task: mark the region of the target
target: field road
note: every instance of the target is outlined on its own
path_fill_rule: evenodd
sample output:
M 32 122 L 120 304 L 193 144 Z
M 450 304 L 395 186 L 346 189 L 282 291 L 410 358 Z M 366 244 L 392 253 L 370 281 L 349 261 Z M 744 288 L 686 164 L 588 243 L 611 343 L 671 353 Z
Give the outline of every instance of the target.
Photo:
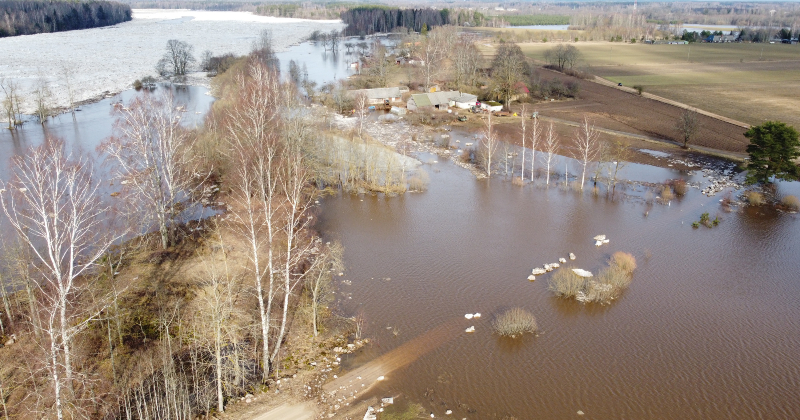
M 310 420 L 316 418 L 315 404 L 308 402 L 305 403 L 287 404 L 282 405 L 267 412 L 252 418 L 254 420 Z
M 751 128 L 749 124 L 726 117 L 697 108 L 656 95 L 645 92 L 643 92 L 641 96 L 681 108 L 695 111 L 698 113 L 735 125 L 748 129 Z M 630 93 L 638 93 L 635 88 L 620 86 L 613 82 L 598 76 L 595 76 L 593 82 L 621 90 Z
M 335 411 L 329 404 L 333 404 L 337 398 L 343 398 L 352 403 L 358 400 L 359 394 L 363 395 L 381 380 L 390 381 L 392 372 L 413 362 L 425 354 L 439 347 L 446 342 L 454 338 L 463 331 L 460 326 L 459 319 L 453 319 L 409 341 L 381 356 L 363 365 L 343 374 L 336 379 L 324 385 L 322 389 L 322 395 L 318 403 L 311 401 L 300 403 L 286 403 L 267 412 L 250 417 L 250 420 L 309 420 L 315 418 L 318 414 Z

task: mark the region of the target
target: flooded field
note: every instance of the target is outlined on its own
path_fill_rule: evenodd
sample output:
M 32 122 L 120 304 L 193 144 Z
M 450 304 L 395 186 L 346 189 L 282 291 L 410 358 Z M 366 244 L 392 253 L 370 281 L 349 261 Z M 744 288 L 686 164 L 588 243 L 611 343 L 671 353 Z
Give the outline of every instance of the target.
M 345 246 L 346 271 L 336 278 L 340 311 L 364 319 L 364 334 L 374 344 L 342 361 L 346 370 L 357 367 L 399 348 L 410 349 L 386 365 L 385 379 L 368 395 L 397 397 L 398 404 L 419 403 L 439 418 L 452 409 L 452 418 L 489 419 L 575 418 L 580 410 L 586 418 L 731 419 L 800 419 L 800 404 L 795 397 L 800 384 L 800 282 L 797 277 L 800 230 L 798 215 L 736 206 L 726 213 L 718 203 L 725 193 L 708 198 L 699 192 L 710 183 L 700 169 L 688 172 L 631 163 L 619 177 L 635 181 L 622 189 L 621 199 L 562 189 L 563 174 L 548 189 L 541 180 L 518 187 L 502 176 L 477 181 L 472 173 L 434 154 L 420 154 L 431 180 L 428 191 L 395 197 L 346 195 L 322 198 L 318 228 L 329 240 L 340 240 Z M 548 273 L 531 282 L 526 279 L 532 268 L 575 253 L 573 266 L 597 273 L 615 250 L 633 253 L 639 265 L 629 289 L 611 305 L 584 304 L 555 298 L 547 289 Z M 27 147 L 40 144 L 46 133 L 63 138 L 77 150 L 91 151 L 112 132 L 111 103 L 129 100 L 135 92 L 130 91 L 82 108 L 74 123 L 70 114 L 61 115 L 43 126 L 29 122 L 16 132 L 0 131 L 0 158 L 4 162 Z M 502 339 L 492 333 L 491 324 L 496 315 L 516 305 L 536 315 L 541 333 L 518 340 Z M 327 60 L 314 44 L 302 44 L 281 58 L 282 66 L 305 55 L 319 58 L 327 70 L 308 64 L 309 76 L 323 84 L 332 72 L 347 71 L 345 59 Z M 668 204 L 648 204 L 646 184 L 681 178 L 700 186 Z M 179 102 L 186 105 L 186 124 L 197 124 L 214 101 L 202 87 L 174 92 Z M 719 227 L 691 229 L 704 211 L 723 219 Z M 799 183 L 783 183 L 778 192 L 800 195 Z M 606 234 L 611 243 L 596 248 L 592 236 Z M 643 150 L 653 158 L 671 159 L 661 151 Z M 464 144 L 472 139 L 464 133 L 451 133 Z M 483 313 L 479 319 L 465 320 L 464 313 Z M 0 165 L 0 180 L 6 178 L 8 165 Z M 553 165 L 563 173 L 564 157 Z
M 444 340 L 408 364 L 397 364 L 371 396 L 400 396 L 399 401 L 419 403 L 439 418 L 451 409 L 453 418 L 492 419 L 575 418 L 580 410 L 586 418 L 737 419 L 800 417 L 796 392 L 800 383 L 800 304 L 796 256 L 800 250 L 800 227 L 796 215 L 745 209 L 723 212 L 718 204 L 721 196 L 705 197 L 693 188 L 685 198 L 649 207 L 640 200 L 615 200 L 539 185 L 516 186 L 504 179 L 476 180 L 470 172 L 433 155 L 421 157 L 431 178 L 428 192 L 392 198 L 366 195 L 325 198 L 322 204 L 320 228 L 328 238 L 343 242 L 347 269 L 338 280 L 341 311 L 364 319 L 364 335 L 373 338 L 374 346 L 344 361 L 345 368 L 353 368 L 445 324 Z M 597 272 L 615 251 L 632 252 L 639 265 L 629 289 L 609 306 L 556 299 L 547 289 L 548 273 L 531 282 L 525 279 L 532 268 L 575 252 L 573 266 Z M 492 333 L 491 322 L 498 313 L 517 305 L 536 315 L 541 333 L 518 340 L 502 339 Z M 632 165 L 629 175 L 653 182 L 688 176 L 677 171 Z M 689 225 L 705 211 L 723 218 L 719 227 L 694 229 Z M 607 234 L 611 243 L 596 248 L 592 236 Z M 480 319 L 465 320 L 464 313 L 483 313 Z M 780 186 L 794 191 L 795 184 Z M 474 325 L 475 333 L 464 331 Z

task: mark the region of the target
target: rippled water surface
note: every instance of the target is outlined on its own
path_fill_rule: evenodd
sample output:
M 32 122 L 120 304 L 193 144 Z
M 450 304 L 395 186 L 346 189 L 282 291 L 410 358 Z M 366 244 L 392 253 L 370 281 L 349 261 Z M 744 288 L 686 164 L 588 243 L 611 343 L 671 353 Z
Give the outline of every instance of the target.
M 613 200 L 538 186 L 517 187 L 499 178 L 478 181 L 468 171 L 442 161 L 427 167 L 431 180 L 428 192 L 391 198 L 347 195 L 323 200 L 320 227 L 326 236 L 344 243 L 347 269 L 337 280 L 352 280 L 352 285 L 339 284 L 339 297 L 345 314 L 364 314 L 366 335 L 374 338 L 374 348 L 345 362 L 355 366 L 444 324 L 454 323 L 442 345 L 388 375 L 377 396 L 401 395 L 408 401 L 419 402 L 439 417 L 451 408 L 454 418 L 489 419 L 513 416 L 519 419 L 574 418 L 580 409 L 588 419 L 800 419 L 800 335 L 800 263 L 800 226 L 795 215 L 781 213 L 765 215 L 757 211 L 723 213 L 718 204 L 721 196 L 705 197 L 695 188 L 683 199 L 647 209 L 641 200 Z M 609 307 L 556 299 L 547 290 L 547 275 L 526 281 L 531 269 L 575 252 L 574 266 L 597 272 L 616 250 L 634 253 L 639 265 L 630 288 Z M 536 315 L 542 334 L 508 341 L 492 334 L 491 321 L 499 312 L 518 305 Z M 694 229 L 689 225 L 706 211 L 724 218 L 719 227 Z M 606 233 L 611 243 L 597 249 L 591 237 Z M 651 181 L 664 181 L 664 169 L 655 169 Z M 464 313 L 482 312 L 480 320 L 464 320 Z M 477 330 L 470 335 L 463 330 L 473 324 Z

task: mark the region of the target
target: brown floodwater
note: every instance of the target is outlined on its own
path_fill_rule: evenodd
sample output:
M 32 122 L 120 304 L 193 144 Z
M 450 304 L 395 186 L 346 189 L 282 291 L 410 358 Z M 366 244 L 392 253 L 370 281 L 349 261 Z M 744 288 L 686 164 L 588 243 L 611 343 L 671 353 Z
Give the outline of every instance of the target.
M 452 409 L 452 418 L 576 419 L 578 410 L 595 419 L 800 419 L 800 309 L 800 224 L 794 214 L 751 210 L 723 213 L 718 200 L 724 196 L 705 197 L 695 188 L 683 199 L 651 207 L 636 199 L 611 200 L 539 185 L 515 186 L 501 177 L 478 181 L 469 171 L 432 156 L 421 156 L 431 180 L 428 191 L 396 197 L 344 195 L 322 199 L 319 229 L 330 239 L 343 242 L 347 269 L 337 280 L 340 310 L 349 315 L 364 314 L 364 335 L 373 338 L 372 347 L 343 361 L 345 368 L 354 368 L 446 324 L 438 344 L 387 374 L 371 396 L 399 396 L 398 401 L 420 403 L 439 418 Z M 547 289 L 547 274 L 530 283 L 526 278 L 532 268 L 575 252 L 574 266 L 597 272 L 615 251 L 632 252 L 639 262 L 631 286 L 619 299 L 606 306 L 557 299 Z M 516 340 L 499 338 L 490 328 L 494 316 L 515 305 L 531 311 L 537 318 L 541 334 Z M 643 180 L 658 181 L 689 175 L 633 165 L 628 170 Z M 704 211 L 721 214 L 722 222 L 717 228 L 692 229 L 691 224 Z M 595 248 L 592 236 L 607 234 L 611 243 Z M 481 319 L 466 320 L 463 314 L 481 312 Z M 796 182 L 780 187 L 796 190 Z M 474 334 L 463 330 L 475 325 Z

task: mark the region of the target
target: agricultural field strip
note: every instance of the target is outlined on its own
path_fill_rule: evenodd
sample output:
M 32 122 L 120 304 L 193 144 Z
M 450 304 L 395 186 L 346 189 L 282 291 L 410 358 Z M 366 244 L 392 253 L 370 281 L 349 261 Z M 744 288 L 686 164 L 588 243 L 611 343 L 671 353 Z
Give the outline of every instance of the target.
M 745 128 L 749 128 L 750 124 L 743 122 L 717 114 L 673 100 L 649 93 L 643 91 L 642 95 L 643 97 L 655 100 L 667 104 L 681 108 L 694 110 L 699 113 L 731 124 Z M 619 87 L 616 83 L 597 76 L 593 82 L 629 92 L 629 93 L 636 94 L 635 89 L 627 87 Z
M 672 146 L 679 146 L 681 145 L 673 140 L 615 130 L 607 129 L 597 126 L 596 130 L 602 133 L 617 136 L 626 137 L 662 145 L 666 144 Z M 733 152 L 695 145 L 690 145 L 689 148 L 698 150 L 707 153 L 737 161 L 743 161 L 747 154 Z M 553 117 L 539 116 L 540 120 L 547 121 L 551 121 L 555 123 L 573 127 L 581 127 L 580 123 Z

